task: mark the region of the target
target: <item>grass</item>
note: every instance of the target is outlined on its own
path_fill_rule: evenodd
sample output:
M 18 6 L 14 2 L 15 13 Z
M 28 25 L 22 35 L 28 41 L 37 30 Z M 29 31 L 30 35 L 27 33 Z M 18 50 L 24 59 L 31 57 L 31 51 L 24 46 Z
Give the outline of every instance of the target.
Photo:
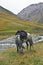
M 0 37 L 0 39 L 6 38 L 7 35 L 8 37 L 12 35 L 15 35 L 15 34 L 17 30 L 24 30 L 30 33 L 40 34 L 43 35 L 43 24 L 35 23 L 35 22 L 29 22 L 29 21 L 21 20 L 21 19 L 19 19 L 17 16 L 11 16 L 12 15 L 6 14 L 6 13 L 0 13 L 0 36 L 3 35 L 4 35 L 3 37 Z M 5 37 L 4 36 L 5 36 Z
M 39 43 L 37 44 L 34 45 L 35 52 L 34 50 L 30 51 L 29 48 L 27 52 L 26 48 L 24 54 L 21 54 L 16 52 L 16 48 L 11 48 L 5 51 L 0 51 L 0 65 L 43 65 L 43 43 Z

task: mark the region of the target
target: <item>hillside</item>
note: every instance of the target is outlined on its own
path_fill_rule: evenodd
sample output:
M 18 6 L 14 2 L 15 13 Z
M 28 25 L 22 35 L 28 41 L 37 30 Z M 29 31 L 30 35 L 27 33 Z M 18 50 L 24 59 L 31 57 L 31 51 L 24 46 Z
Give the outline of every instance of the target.
M 13 16 L 16 15 L 14 13 L 8 10 L 1 6 L 0 7 L 0 13 L 4 13 L 9 14 Z
M 43 65 L 43 43 L 38 43 L 40 44 L 35 44 L 34 47 L 34 51 L 33 48 L 31 52 L 29 47 L 28 52 L 25 48 L 25 50 L 24 54 L 21 54 L 16 52 L 16 48 L 11 48 L 5 51 L 0 51 L 0 65 Z
M 38 24 L 34 22 L 30 22 L 23 20 L 19 19 L 16 15 L 12 16 L 9 14 L 4 12 L 0 12 L 0 39 L 2 39 L 15 34 L 17 30 L 24 30 L 31 33 L 34 33 L 43 35 L 43 24 Z
M 32 22 L 33 21 L 34 22 L 43 23 L 43 3 L 40 3 L 36 4 L 32 4 L 29 6 L 25 8 L 20 12 L 18 13 L 18 17 L 24 20 L 27 20 Z

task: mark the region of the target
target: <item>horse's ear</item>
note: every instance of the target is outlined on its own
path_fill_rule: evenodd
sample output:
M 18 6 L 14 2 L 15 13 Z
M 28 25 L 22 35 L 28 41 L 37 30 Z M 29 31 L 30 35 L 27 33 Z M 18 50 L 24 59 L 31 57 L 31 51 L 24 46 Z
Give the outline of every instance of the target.
M 21 32 L 19 31 L 18 31 L 14 34 L 17 35 Z

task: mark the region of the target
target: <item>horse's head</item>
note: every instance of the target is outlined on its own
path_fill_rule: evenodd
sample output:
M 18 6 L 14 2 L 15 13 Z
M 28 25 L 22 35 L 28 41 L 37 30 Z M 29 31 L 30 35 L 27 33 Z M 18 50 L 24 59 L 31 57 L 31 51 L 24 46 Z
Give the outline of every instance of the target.
M 20 53 L 24 53 L 24 47 L 20 46 L 22 47 L 19 47 L 19 51 Z
M 24 41 L 20 39 L 20 35 L 16 35 L 15 40 L 16 45 L 17 47 L 17 51 L 18 49 L 20 53 L 23 53 L 24 49 L 23 42 Z

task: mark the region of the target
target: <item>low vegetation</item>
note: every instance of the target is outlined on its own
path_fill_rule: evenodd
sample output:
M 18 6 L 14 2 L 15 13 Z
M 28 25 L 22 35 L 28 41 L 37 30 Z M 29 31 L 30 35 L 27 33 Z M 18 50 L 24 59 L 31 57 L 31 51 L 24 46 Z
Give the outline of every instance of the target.
M 11 48 L 5 51 L 0 51 L 0 65 L 43 65 L 43 43 L 39 43 L 34 45 L 34 50 L 32 49 L 32 51 L 30 51 L 30 49 L 28 49 L 28 51 L 25 49 L 25 51 L 24 54 L 17 53 L 16 48 Z M 34 51 L 35 50 L 35 51 Z

